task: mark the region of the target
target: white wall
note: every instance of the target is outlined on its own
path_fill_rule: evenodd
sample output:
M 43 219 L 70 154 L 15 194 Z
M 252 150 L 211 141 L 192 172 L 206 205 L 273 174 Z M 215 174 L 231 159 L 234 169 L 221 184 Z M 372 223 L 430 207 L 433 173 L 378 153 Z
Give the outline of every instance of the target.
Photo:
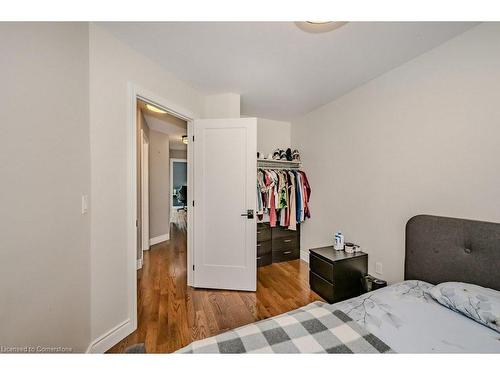
M 1 253 L 0 274 L 0 346 L 21 346 L 68 347 L 77 352 L 84 352 L 90 339 L 90 226 L 89 215 L 81 215 L 81 195 L 90 193 L 90 168 L 88 94 L 88 25 L 83 23 L 0 23 L 0 66 L 2 89 L 0 93 L 0 167 L 1 173 L 0 200 Z
M 170 169 L 169 146 L 169 136 L 161 132 L 150 130 L 150 138 L 149 159 L 150 163 L 149 194 L 150 210 L 149 214 L 150 218 L 150 238 L 163 237 L 169 237 L 170 219 Z
M 259 118 L 257 128 L 257 150 L 265 155 L 272 153 L 277 148 L 285 149 L 291 146 L 291 124 L 288 122 L 265 119 Z
M 90 24 L 90 122 L 92 206 L 91 215 L 91 242 L 92 256 L 91 260 L 92 292 L 91 296 L 92 308 L 92 339 L 95 340 L 129 319 L 129 311 L 127 289 L 127 239 L 128 233 L 127 218 L 129 174 L 127 163 L 128 131 L 127 127 L 128 101 L 128 92 L 127 83 L 131 82 L 196 114 L 203 112 L 203 96 L 115 38 L 99 26 Z
M 311 207 L 312 219 L 302 226 L 302 250 L 332 243 L 332 234 L 341 228 L 348 239 L 361 244 L 369 254 L 369 271 L 373 274 L 375 262 L 383 262 L 383 277 L 392 283 L 403 279 L 405 224 L 410 217 L 423 213 L 500 222 L 500 23 L 480 25 L 433 50 L 374 80 L 333 102 L 292 123 L 292 144 L 300 146 L 304 166 L 312 187 Z
M 240 118 L 240 95 L 233 93 L 224 93 L 220 94 L 206 96 L 204 100 L 203 118 Z

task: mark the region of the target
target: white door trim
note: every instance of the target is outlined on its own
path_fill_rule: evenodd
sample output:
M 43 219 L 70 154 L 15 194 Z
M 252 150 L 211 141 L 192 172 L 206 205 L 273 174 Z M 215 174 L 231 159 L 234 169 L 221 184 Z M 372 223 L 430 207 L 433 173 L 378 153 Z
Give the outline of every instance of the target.
M 137 208 L 137 134 L 136 126 L 137 116 L 137 99 L 153 104 L 188 122 L 188 137 L 192 140 L 193 118 L 199 118 L 198 114 L 182 107 L 130 82 L 128 82 L 128 91 L 127 140 L 127 199 L 128 203 L 127 212 L 127 279 L 128 313 L 130 324 L 120 325 L 111 339 L 98 351 L 104 351 L 110 348 L 128 335 L 137 329 L 137 232 L 136 228 Z M 192 270 L 193 258 L 192 252 L 193 240 L 192 232 L 193 228 L 192 221 L 192 206 L 188 210 L 187 261 L 188 285 L 192 285 L 193 279 L 193 274 Z M 188 143 L 188 196 L 192 196 L 192 156 L 193 150 Z
M 142 238 L 141 240 L 142 252 L 150 249 L 149 230 L 149 157 L 149 139 L 145 133 L 141 128 L 141 147 L 142 145 L 141 154 L 141 203 L 141 232 Z M 143 256 L 141 256 L 142 261 Z

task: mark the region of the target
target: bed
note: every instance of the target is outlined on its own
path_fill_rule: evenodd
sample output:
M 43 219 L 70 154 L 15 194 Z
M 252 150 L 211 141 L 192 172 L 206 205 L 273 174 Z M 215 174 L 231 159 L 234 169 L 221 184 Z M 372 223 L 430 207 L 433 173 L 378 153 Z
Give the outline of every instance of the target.
M 406 226 L 405 271 L 405 281 L 335 304 L 316 302 L 281 315 L 232 330 L 217 336 L 195 342 L 178 351 L 182 353 L 409 353 L 500 353 L 500 333 L 437 302 L 428 293 L 434 285 L 451 281 L 465 282 L 500 291 L 500 224 L 426 215 L 419 215 L 410 219 Z

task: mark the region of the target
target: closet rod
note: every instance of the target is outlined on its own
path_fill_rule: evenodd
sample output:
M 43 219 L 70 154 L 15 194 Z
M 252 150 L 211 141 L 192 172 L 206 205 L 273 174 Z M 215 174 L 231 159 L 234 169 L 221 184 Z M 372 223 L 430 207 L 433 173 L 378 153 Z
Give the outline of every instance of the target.
M 270 170 L 299 170 L 300 168 L 299 166 L 295 167 L 291 166 L 257 166 L 257 169 Z

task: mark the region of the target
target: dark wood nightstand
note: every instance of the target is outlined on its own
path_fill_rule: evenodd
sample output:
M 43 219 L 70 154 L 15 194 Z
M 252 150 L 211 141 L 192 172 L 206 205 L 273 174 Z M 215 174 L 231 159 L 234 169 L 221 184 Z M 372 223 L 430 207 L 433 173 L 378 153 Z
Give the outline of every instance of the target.
M 361 295 L 363 293 L 362 282 L 362 277 L 367 274 L 368 260 L 368 254 L 360 252 L 349 254 L 344 251 L 340 251 L 334 250 L 333 246 L 310 249 L 310 260 L 309 265 L 310 269 L 309 278 L 310 288 L 330 303 L 333 303 Z

